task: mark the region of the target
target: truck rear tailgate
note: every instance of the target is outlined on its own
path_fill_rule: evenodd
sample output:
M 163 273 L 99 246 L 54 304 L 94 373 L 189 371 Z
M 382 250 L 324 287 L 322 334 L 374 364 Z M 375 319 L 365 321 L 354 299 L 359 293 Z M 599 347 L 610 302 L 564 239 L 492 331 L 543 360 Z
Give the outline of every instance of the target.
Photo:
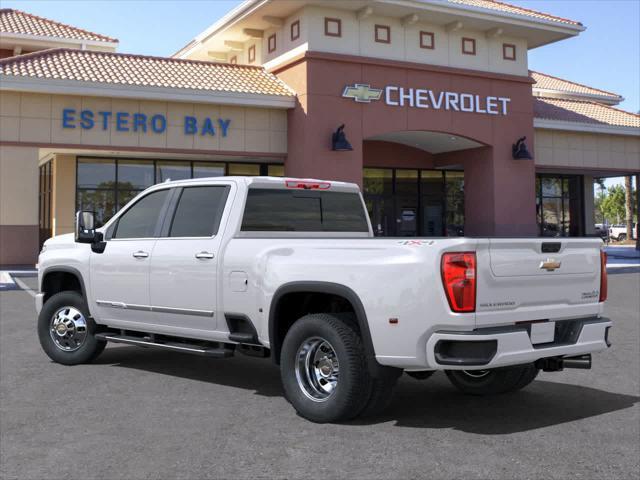
M 515 322 L 541 320 L 556 320 L 597 315 L 602 310 L 599 301 L 600 279 L 600 255 L 601 239 L 592 238 L 565 238 L 559 239 L 524 238 L 520 239 L 489 239 L 478 248 L 478 273 L 476 315 L 477 327 L 511 324 Z

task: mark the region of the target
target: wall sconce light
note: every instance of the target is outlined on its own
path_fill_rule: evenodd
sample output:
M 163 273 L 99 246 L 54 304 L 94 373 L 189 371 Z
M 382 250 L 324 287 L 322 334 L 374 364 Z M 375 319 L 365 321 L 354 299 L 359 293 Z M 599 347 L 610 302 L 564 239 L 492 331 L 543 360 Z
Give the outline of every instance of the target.
M 344 132 L 345 125 L 343 124 L 338 127 L 338 128 L 332 135 L 332 151 L 352 151 L 353 149 L 352 145 L 348 141 Z
M 518 160 L 525 160 L 523 159 L 532 160 L 533 158 L 529 152 L 525 143 L 526 136 L 518 139 L 516 143 L 512 145 L 512 155 L 513 159 Z

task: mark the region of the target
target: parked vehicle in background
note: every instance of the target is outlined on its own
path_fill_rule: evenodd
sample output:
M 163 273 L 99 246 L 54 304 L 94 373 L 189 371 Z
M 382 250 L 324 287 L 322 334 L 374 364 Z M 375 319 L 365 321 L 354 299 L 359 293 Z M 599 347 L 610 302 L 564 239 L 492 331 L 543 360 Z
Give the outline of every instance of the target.
M 618 224 L 612 225 L 609 229 L 609 237 L 614 240 L 619 241 L 623 241 L 627 239 L 627 228 L 626 224 Z M 632 231 L 633 239 L 636 239 L 638 234 L 638 224 L 633 224 Z
M 555 371 L 565 368 L 591 368 L 591 353 L 607 349 L 611 321 L 601 316 L 607 292 L 606 261 L 599 238 L 375 238 L 358 185 L 338 182 L 260 177 L 222 177 L 160 183 L 139 194 L 102 228 L 94 229 L 92 212 L 78 212 L 75 235 L 61 235 L 47 241 L 39 258 L 38 332 L 42 348 L 53 361 L 70 365 L 93 361 L 110 341 L 222 358 L 239 353 L 272 358 L 280 367 L 285 396 L 302 416 L 316 422 L 339 421 L 380 412 L 389 404 L 393 387 L 403 371 L 418 379 L 442 369 L 460 391 L 478 396 L 519 390 L 532 382 L 540 370 Z
M 595 235 L 600 237 L 604 239 L 608 237 L 609 235 L 609 230 L 607 226 L 603 224 L 599 223 L 594 225 L 594 227 Z

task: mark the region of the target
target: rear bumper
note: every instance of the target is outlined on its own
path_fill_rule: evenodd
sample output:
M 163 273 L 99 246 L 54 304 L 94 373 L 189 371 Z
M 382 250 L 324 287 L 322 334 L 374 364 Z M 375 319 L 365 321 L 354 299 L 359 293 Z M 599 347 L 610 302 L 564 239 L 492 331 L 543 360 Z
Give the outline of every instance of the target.
M 442 331 L 434 333 L 427 341 L 426 350 L 428 367 L 434 369 L 483 369 L 530 363 L 542 358 L 560 356 L 573 356 L 605 350 L 608 346 L 608 329 L 612 324 L 609 319 L 600 317 L 590 317 L 582 319 L 571 320 L 570 328 L 553 343 L 533 345 L 527 327 L 517 326 L 478 329 L 472 332 L 462 332 Z

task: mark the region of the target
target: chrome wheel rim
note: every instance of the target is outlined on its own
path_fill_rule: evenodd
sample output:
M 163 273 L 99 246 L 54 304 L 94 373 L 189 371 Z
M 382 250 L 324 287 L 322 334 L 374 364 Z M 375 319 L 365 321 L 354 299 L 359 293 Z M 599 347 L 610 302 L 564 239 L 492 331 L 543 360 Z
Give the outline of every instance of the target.
M 333 346 L 327 341 L 320 337 L 313 337 L 304 341 L 298 350 L 296 357 L 295 371 L 298 384 L 304 395 L 312 401 L 323 402 L 330 398 L 335 392 L 339 379 L 339 363 Z
M 492 372 L 489 370 L 474 370 L 470 371 L 464 370 L 462 372 L 466 375 L 472 378 L 477 378 L 475 379 L 483 378 L 490 374 Z
M 58 310 L 53 316 L 50 323 L 50 335 L 55 346 L 59 349 L 66 352 L 72 352 L 77 350 L 84 344 L 87 334 L 87 324 L 84 315 L 75 307 L 67 306 Z

